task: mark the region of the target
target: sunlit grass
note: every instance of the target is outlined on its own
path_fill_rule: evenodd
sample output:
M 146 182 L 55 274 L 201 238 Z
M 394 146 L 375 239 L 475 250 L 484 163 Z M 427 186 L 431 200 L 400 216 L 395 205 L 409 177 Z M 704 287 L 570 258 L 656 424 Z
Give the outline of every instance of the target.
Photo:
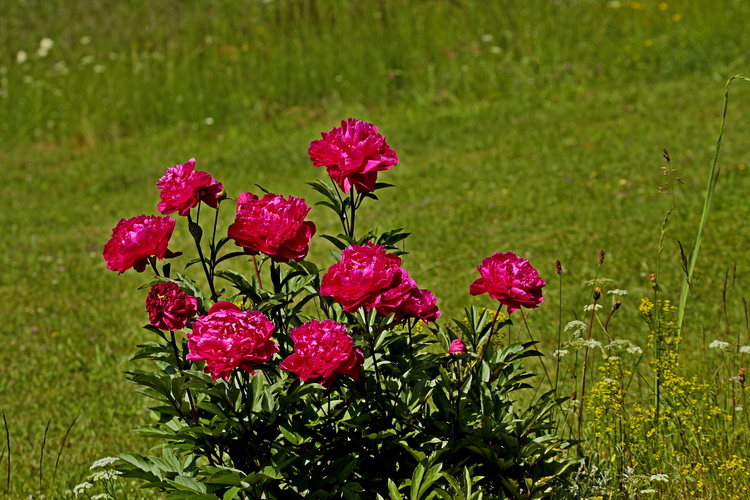
M 42 487 L 53 498 L 83 480 L 93 459 L 158 444 L 134 439 L 129 430 L 148 418 L 144 403 L 121 378 L 134 344 L 147 339 L 137 326 L 146 321 L 140 275 L 107 272 L 100 249 L 119 218 L 154 212 L 159 196 L 154 184 L 169 166 L 196 156 L 199 168 L 242 190 L 266 189 L 318 201 L 305 183 L 325 173 L 309 165 L 308 143 L 349 115 L 376 123 L 402 161 L 381 178 L 397 186 L 382 192 L 381 203 L 365 205 L 360 223 L 411 231 L 404 264 L 420 285 L 433 290 L 446 317 L 460 317 L 467 302 L 492 307 L 490 301 L 467 296 L 481 259 L 496 251 L 513 251 L 530 260 L 548 282 L 544 306 L 528 317 L 545 353 L 557 350 L 558 304 L 562 299 L 563 323 L 584 317 L 600 248 L 607 254 L 597 276 L 612 278 L 611 287 L 629 291 L 611 325 L 613 334 L 646 349 L 649 331 L 638 310 L 642 296 L 653 297 L 649 274 L 655 272 L 660 226 L 673 201 L 656 189 L 664 184 L 662 148 L 667 148 L 683 184 L 674 189 L 676 207 L 667 228 L 659 282 L 663 296 L 676 300 L 681 284 L 678 241 L 692 248 L 720 118 L 724 73 L 747 69 L 747 35 L 736 26 L 749 7 L 743 2 L 527 2 L 511 9 L 503 2 L 393 1 L 377 3 L 321 2 L 214 2 L 208 11 L 196 4 L 120 2 L 113 11 L 104 2 L 0 2 L 0 128 L 0 157 L 5 173 L 0 214 L 0 300 L 6 305 L 1 330 L 3 338 L 0 409 L 6 414 L 11 437 L 13 496 L 40 493 L 40 452 L 48 420 Z M 707 347 L 714 340 L 746 343 L 745 303 L 748 269 L 750 154 L 747 90 L 739 89 L 730 106 L 718 186 L 689 300 L 680 355 L 691 371 L 707 380 L 724 355 Z M 717 488 L 745 457 L 724 455 L 714 468 L 695 472 Z M 310 254 L 317 262 L 330 262 L 328 243 L 316 238 Z M 336 231 L 335 221 L 312 209 L 320 232 Z M 63 448 L 55 484 L 51 476 L 64 433 L 78 415 Z M 562 297 L 557 289 L 554 259 L 563 261 Z M 687 484 L 670 490 L 689 498 L 697 488 Z M 185 226 L 180 226 L 175 241 L 189 244 Z M 7 453 L 0 463 L 0 479 L 5 479 Z M 39 53 L 47 37 L 53 46 Z

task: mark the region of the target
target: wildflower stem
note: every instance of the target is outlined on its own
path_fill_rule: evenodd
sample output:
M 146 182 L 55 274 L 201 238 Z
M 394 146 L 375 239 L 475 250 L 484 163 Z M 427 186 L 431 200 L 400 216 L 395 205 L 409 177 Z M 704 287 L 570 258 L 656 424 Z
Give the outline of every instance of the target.
M 520 309 L 522 320 L 525 328 L 531 341 L 535 343 L 537 342 L 533 337 L 525 315 L 523 309 Z M 542 358 L 540 356 L 539 360 L 542 367 L 546 376 L 548 381 L 552 384 L 552 379 L 550 375 Z
M 681 336 L 681 331 L 689 289 L 691 287 L 695 266 L 700 249 L 703 235 L 718 180 L 720 169 L 717 164 L 722 142 L 726 119 L 728 104 L 729 88 L 731 83 L 736 79 L 750 82 L 750 78 L 740 75 L 735 75 L 726 82 L 722 116 L 720 131 L 716 145 L 715 154 L 713 159 L 709 176 L 709 181 L 706 190 L 700 224 L 693 248 L 687 260 L 679 301 L 678 313 L 676 329 L 678 336 Z
M 559 272 L 558 273 L 559 293 L 558 316 L 558 328 L 557 351 L 559 353 L 562 343 L 561 339 L 562 335 L 562 268 L 558 265 Z M 559 397 L 558 391 L 559 375 L 561 359 L 559 355 L 556 358 L 556 365 L 554 387 L 555 395 Z
M 10 489 L 11 473 L 11 446 L 9 430 L 5 412 L 3 412 L 3 419 L 6 435 L 6 449 L 8 450 L 7 467 L 7 493 Z
M 591 334 L 596 311 L 596 307 L 599 296 L 595 291 L 588 330 L 588 334 L 587 343 L 584 356 L 582 377 L 581 384 L 581 389 L 578 422 L 578 439 L 581 440 L 582 436 L 582 428 L 584 404 L 585 397 L 586 381 L 588 358 L 590 347 Z

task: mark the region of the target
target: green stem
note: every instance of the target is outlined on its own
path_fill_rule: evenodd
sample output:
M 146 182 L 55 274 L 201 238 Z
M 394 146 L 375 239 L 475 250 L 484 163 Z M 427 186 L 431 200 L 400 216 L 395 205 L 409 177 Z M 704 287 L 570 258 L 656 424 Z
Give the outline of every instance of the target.
M 476 364 L 479 367 L 484 359 L 489 346 L 492 340 L 492 338 L 495 332 L 495 328 L 497 319 L 502 308 L 503 304 L 501 303 L 495 313 L 491 327 L 488 339 L 484 346 L 482 354 L 480 358 Z
M 213 280 L 211 274 L 207 265 L 205 259 L 200 242 L 200 238 L 191 232 L 191 234 L 193 237 L 205 276 L 206 276 L 211 293 L 211 297 L 214 302 L 216 302 L 218 298 L 217 294 L 215 290 Z M 187 216 L 189 225 L 196 224 L 197 226 L 197 222 L 194 224 L 189 213 Z
M 255 254 L 254 256 L 253 254 L 252 258 L 254 266 L 255 274 L 258 281 L 259 287 L 261 289 L 263 289 L 263 285 L 261 279 L 260 270 L 257 261 Z
M 687 268 L 683 280 L 679 302 L 677 322 L 677 336 L 681 336 L 681 330 L 685 312 L 685 308 L 689 292 L 692 282 L 694 271 L 701 245 L 702 239 L 717 183 L 721 167 L 717 167 L 717 164 L 722 142 L 726 120 L 728 104 L 729 88 L 733 80 L 737 79 L 750 82 L 750 79 L 742 75 L 735 75 L 726 82 L 723 108 L 721 124 L 714 157 L 712 163 L 708 183 L 704 200 L 704 204 L 699 227 L 693 249 L 687 260 Z
M 581 392 L 579 400 L 580 404 L 579 403 L 578 434 L 578 439 L 581 440 L 582 434 L 582 426 L 586 383 L 588 356 L 590 348 L 589 342 L 591 339 L 592 330 L 596 309 L 598 299 L 595 294 L 593 302 L 589 326 L 588 330 L 587 345 L 585 351 L 583 365 L 583 369 L 581 385 Z
M 351 215 L 350 215 L 348 235 L 354 239 L 355 223 L 356 206 L 355 201 L 355 192 L 354 187 L 350 187 L 350 194 L 349 192 Z

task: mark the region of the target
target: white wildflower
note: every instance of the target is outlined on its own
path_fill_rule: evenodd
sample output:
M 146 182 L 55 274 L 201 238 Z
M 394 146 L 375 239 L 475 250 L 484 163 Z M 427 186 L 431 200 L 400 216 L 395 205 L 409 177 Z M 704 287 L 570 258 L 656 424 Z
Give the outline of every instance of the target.
M 654 489 L 652 489 L 648 488 L 650 489 L 646 489 L 640 490 L 641 495 L 642 494 L 654 494 L 658 492 Z
M 568 354 L 569 354 L 569 351 L 564 349 L 560 349 L 562 350 L 557 350 L 552 353 L 552 356 L 558 358 L 562 358 Z
M 113 498 L 107 493 L 101 493 L 91 497 L 90 500 L 106 500 L 110 498 Z
M 597 341 L 593 339 L 589 339 L 585 341 L 584 340 L 584 345 L 589 348 L 598 348 L 602 346 L 601 342 Z
M 79 484 L 74 487 L 73 490 L 74 495 L 77 497 L 86 490 L 92 488 L 93 484 L 89 482 L 86 482 Z
M 84 66 L 92 63 L 93 61 L 94 63 L 95 57 L 92 55 L 88 55 L 83 57 L 82 57 L 80 61 L 81 65 L 85 65 Z
M 484 34 L 481 36 L 481 40 L 486 43 L 492 42 L 494 38 L 493 39 L 493 35 L 489 34 Z
M 750 346 L 740 346 L 739 349 L 739 353 L 750 353 Z
M 602 287 L 608 283 L 612 282 L 613 280 L 609 278 L 599 278 L 590 280 L 584 282 L 585 285 L 596 287 Z
M 609 378 L 606 378 L 602 381 L 606 384 L 614 384 L 617 382 L 613 379 Z
M 602 305 L 600 304 L 588 304 L 583 307 L 584 312 L 589 312 L 593 310 L 599 311 L 602 307 Z
M 740 412 L 744 410 L 745 409 L 741 406 L 737 406 L 735 409 L 735 411 Z
M 204 121 L 205 124 L 208 125 L 213 125 L 214 123 L 214 119 L 211 117 L 206 117 Z
M 25 51 L 21 50 L 17 53 L 16 57 L 16 61 L 18 64 L 22 64 L 26 62 L 28 58 L 28 54 Z
M 621 358 L 618 356 L 613 355 L 608 358 L 609 361 L 619 361 Z
M 90 470 L 92 470 L 96 468 L 105 467 L 117 461 L 119 459 L 116 457 L 104 457 L 97 460 L 90 466 Z
M 588 327 L 583 321 L 575 320 L 570 322 L 565 326 L 564 330 L 566 331 L 573 330 L 573 336 L 578 337 L 583 333 L 587 331 Z
M 631 354 L 637 354 L 639 355 L 643 353 L 642 349 L 638 346 L 634 344 L 631 345 L 631 346 L 627 348 L 627 352 Z
M 666 474 L 655 474 L 650 476 L 649 480 L 653 482 L 655 481 L 660 482 L 668 482 L 670 477 Z
M 715 349 L 726 350 L 730 343 L 722 341 L 718 340 L 713 340 L 709 345 L 709 349 Z
M 112 469 L 102 469 L 91 474 L 88 479 L 91 481 L 97 482 L 110 481 L 116 479 L 122 472 Z
M 44 37 L 40 42 L 39 48 L 48 51 L 54 47 L 54 42 L 49 38 Z
M 497 46 L 494 46 L 490 47 L 490 52 L 494 54 L 500 54 L 502 51 L 501 47 Z
M 609 290 L 607 293 L 611 295 L 614 295 L 623 296 L 628 294 L 628 290 L 614 289 L 613 290 Z

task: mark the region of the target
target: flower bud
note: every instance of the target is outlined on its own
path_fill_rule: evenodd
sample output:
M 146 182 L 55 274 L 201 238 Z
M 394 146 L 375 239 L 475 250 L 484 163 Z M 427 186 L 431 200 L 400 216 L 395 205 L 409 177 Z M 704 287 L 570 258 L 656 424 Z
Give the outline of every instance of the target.
M 593 297 L 594 301 L 598 301 L 601 295 L 602 291 L 603 290 L 599 287 L 598 287 L 594 289 Z
M 604 262 L 605 256 L 605 251 L 606 250 L 602 249 L 599 251 L 598 260 L 598 264 L 600 265 Z
M 561 262 L 559 259 L 555 261 L 556 274 L 561 275 L 563 272 Z
M 461 357 L 467 353 L 467 349 L 465 345 L 460 338 L 452 341 L 448 352 L 453 356 L 457 357 Z

